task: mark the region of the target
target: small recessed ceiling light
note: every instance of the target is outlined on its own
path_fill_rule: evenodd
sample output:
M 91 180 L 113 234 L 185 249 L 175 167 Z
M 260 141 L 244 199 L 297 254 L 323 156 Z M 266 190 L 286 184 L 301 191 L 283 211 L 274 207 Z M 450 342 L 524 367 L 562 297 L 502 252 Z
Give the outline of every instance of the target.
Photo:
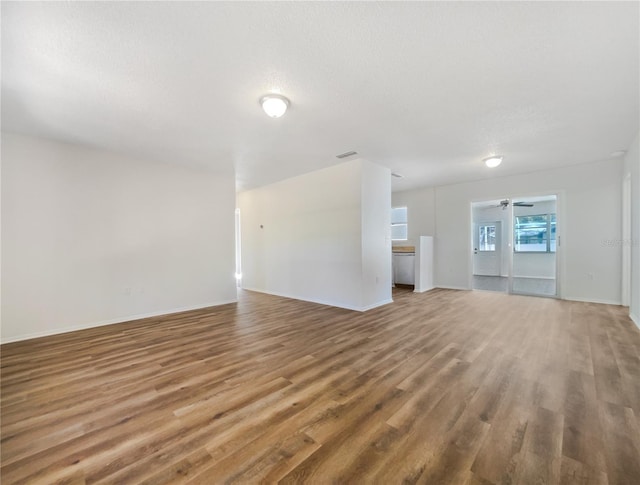
M 626 151 L 624 150 L 617 150 L 619 151 L 615 151 L 610 154 L 610 157 L 614 157 L 612 158 L 619 157 L 625 155 Z
M 273 118 L 278 118 L 284 115 L 290 103 L 288 99 L 282 95 L 276 94 L 269 94 L 264 96 L 260 99 L 260 103 L 263 109 L 267 115 Z
M 483 160 L 486 166 L 490 168 L 494 168 L 500 165 L 502 161 L 503 157 L 501 156 L 493 156 Z
M 393 172 L 390 174 L 394 177 L 399 178 L 403 178 L 403 175 L 395 172 Z

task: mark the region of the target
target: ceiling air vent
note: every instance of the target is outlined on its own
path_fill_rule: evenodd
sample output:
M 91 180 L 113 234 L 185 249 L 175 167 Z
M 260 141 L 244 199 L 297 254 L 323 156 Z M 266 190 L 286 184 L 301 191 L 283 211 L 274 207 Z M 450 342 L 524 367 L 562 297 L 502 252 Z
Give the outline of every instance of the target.
M 355 155 L 358 153 L 355 151 L 349 151 L 338 155 L 335 157 L 341 159 L 349 157 L 353 155 Z

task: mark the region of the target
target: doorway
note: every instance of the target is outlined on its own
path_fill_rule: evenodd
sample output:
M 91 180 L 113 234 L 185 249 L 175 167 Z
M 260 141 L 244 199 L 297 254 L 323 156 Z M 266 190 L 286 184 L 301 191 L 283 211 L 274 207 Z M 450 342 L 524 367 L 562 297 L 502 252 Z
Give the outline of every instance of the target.
M 472 288 L 478 290 L 508 292 L 508 261 L 505 257 L 508 253 L 508 237 L 506 237 L 505 230 L 508 226 L 508 213 L 503 210 L 500 200 L 472 203 L 472 243 L 473 247 L 472 266 Z
M 471 203 L 472 215 L 472 266 L 471 285 L 474 290 L 494 291 L 535 296 L 556 297 L 558 293 L 558 275 L 557 254 L 559 245 L 557 209 L 557 195 L 546 195 L 542 196 L 517 197 Z
M 623 180 L 623 184 L 622 191 L 623 195 L 622 214 L 622 297 L 621 302 L 623 306 L 629 307 L 631 298 L 631 174 L 627 173 Z
M 520 294 L 553 297 L 557 296 L 557 250 L 558 246 L 557 227 L 557 195 L 552 195 L 522 198 L 513 198 L 512 203 L 512 225 L 513 229 L 512 274 L 510 281 L 510 292 Z

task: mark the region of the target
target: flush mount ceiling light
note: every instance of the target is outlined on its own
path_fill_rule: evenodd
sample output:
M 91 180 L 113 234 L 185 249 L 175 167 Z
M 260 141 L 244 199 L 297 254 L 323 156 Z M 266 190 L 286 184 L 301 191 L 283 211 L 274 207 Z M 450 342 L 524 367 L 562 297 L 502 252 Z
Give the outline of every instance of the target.
M 268 116 L 274 118 L 278 118 L 284 115 L 290 103 L 288 99 L 282 95 L 276 94 L 269 94 L 264 96 L 260 99 L 260 103 L 263 109 Z
M 490 168 L 494 168 L 500 165 L 502 161 L 503 157 L 501 156 L 493 156 L 483 160 L 486 166 Z

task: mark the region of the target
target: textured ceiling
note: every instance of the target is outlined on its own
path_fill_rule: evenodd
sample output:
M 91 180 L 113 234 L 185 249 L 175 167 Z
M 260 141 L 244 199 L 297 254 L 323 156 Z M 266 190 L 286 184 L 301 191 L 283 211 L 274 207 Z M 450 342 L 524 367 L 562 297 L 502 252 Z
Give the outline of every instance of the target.
M 228 173 L 235 171 L 238 189 L 251 188 L 341 162 L 334 155 L 352 150 L 405 176 L 392 182 L 395 190 L 479 179 L 607 159 L 612 151 L 626 149 L 639 129 L 639 2 L 425 2 L 211 3 L 112 2 L 2 3 L 2 130 L 41 136 L 163 162 L 197 165 Z M 258 98 L 273 90 L 291 98 L 291 110 L 279 120 L 269 119 L 259 108 Z M 490 172 L 480 161 L 494 152 L 505 156 L 502 166 Z

